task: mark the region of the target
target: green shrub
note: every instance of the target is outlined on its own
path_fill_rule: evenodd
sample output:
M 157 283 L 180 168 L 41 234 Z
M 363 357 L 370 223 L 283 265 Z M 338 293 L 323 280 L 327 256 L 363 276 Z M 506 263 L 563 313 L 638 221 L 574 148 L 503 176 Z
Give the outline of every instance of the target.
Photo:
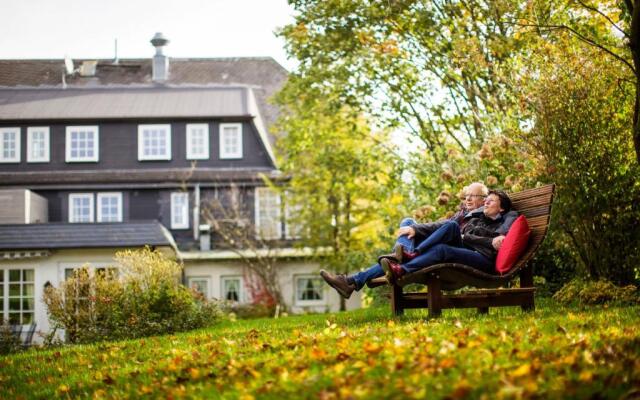
M 12 333 L 10 325 L 0 323 L 0 355 L 12 353 L 19 351 L 22 349 L 21 343 L 19 338 Z
M 136 251 L 124 251 L 116 254 L 117 269 L 113 268 L 93 274 L 87 266 L 80 268 L 58 288 L 50 287 L 45 290 L 44 299 L 53 327 L 64 329 L 67 341 L 73 343 L 86 343 L 104 340 L 113 340 L 171 333 L 193 329 L 213 324 L 220 319 L 222 312 L 216 303 L 209 302 L 179 283 L 181 266 L 174 261 L 166 258 L 159 252 L 145 249 Z
M 557 301 L 566 304 L 571 304 L 576 303 L 584 305 L 607 304 L 625 305 L 630 304 L 640 304 L 640 297 L 637 286 L 629 285 L 623 287 L 617 286 L 608 280 L 588 281 L 577 278 L 568 283 L 554 294 L 553 298 Z

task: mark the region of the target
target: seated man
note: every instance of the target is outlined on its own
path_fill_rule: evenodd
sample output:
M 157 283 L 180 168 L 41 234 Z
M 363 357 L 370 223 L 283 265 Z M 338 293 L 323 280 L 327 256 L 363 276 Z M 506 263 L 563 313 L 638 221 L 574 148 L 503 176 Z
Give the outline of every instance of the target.
M 505 236 L 498 232 L 504 220 L 503 215 L 511 210 L 511 200 L 503 191 L 490 191 L 484 203 L 483 213 L 472 219 L 463 227 L 462 234 L 458 224 L 454 221 L 449 221 L 439 228 L 418 246 L 421 254 L 406 263 L 400 263 L 390 258 L 382 258 L 381 265 L 389 282 L 393 282 L 405 274 L 414 272 L 432 265 L 443 263 L 457 263 L 472 266 L 484 272 L 491 273 L 495 271 L 495 258 Z
M 401 222 L 401 227 L 398 232 L 399 237 L 394 248 L 393 256 L 397 262 L 407 261 L 417 256 L 421 252 L 420 243 L 425 240 L 440 227 L 448 221 L 442 221 L 426 224 L 417 224 L 411 219 L 406 219 Z M 349 298 L 354 290 L 361 290 L 364 285 L 371 280 L 384 275 L 383 267 L 378 263 L 365 270 L 350 276 L 341 274 L 335 275 L 323 270 L 319 273 L 323 279 L 344 298 Z M 465 197 L 464 208 L 448 220 L 455 221 L 464 226 L 472 217 L 482 213 L 481 207 L 488 191 L 485 185 L 479 182 L 474 182 L 465 188 Z M 510 221 L 504 220 L 506 227 L 501 227 L 505 234 L 508 228 L 515 218 L 515 215 Z

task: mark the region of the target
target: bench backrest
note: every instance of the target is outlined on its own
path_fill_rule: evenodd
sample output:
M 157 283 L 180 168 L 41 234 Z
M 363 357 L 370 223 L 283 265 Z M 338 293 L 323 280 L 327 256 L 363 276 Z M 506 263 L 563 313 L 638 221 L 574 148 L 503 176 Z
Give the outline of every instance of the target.
M 527 248 L 516 264 L 507 275 L 512 275 L 517 273 L 533 256 L 545 237 L 547 233 L 549 225 L 552 204 L 555 188 L 555 184 L 550 184 L 544 186 L 515 193 L 509 194 L 513 204 L 513 208 L 526 217 L 531 231 L 529 242 Z

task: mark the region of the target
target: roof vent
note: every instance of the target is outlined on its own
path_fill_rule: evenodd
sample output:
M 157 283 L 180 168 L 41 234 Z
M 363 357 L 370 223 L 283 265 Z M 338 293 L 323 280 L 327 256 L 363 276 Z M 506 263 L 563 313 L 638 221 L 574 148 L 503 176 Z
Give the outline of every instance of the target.
M 152 77 L 153 81 L 166 81 L 169 77 L 169 58 L 163 54 L 163 49 L 170 41 L 161 33 L 159 32 L 154 35 L 150 42 L 156 48 L 156 52 L 153 58 L 152 71 Z

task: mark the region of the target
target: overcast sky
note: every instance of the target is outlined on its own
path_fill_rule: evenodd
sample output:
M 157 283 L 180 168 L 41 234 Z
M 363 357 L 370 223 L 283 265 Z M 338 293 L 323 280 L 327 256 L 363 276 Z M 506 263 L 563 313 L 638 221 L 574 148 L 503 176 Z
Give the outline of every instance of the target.
M 72 58 L 114 58 L 114 40 L 118 39 L 118 57 L 123 58 L 151 57 L 154 53 L 150 40 L 156 32 L 162 32 L 170 41 L 165 53 L 174 57 L 206 57 L 271 56 L 289 70 L 295 68 L 295 62 L 287 60 L 282 41 L 273 34 L 274 30 L 292 21 L 293 10 L 285 0 L 42 0 L 0 0 L 0 59 L 29 58 L 47 58 L 62 59 L 66 55 Z

